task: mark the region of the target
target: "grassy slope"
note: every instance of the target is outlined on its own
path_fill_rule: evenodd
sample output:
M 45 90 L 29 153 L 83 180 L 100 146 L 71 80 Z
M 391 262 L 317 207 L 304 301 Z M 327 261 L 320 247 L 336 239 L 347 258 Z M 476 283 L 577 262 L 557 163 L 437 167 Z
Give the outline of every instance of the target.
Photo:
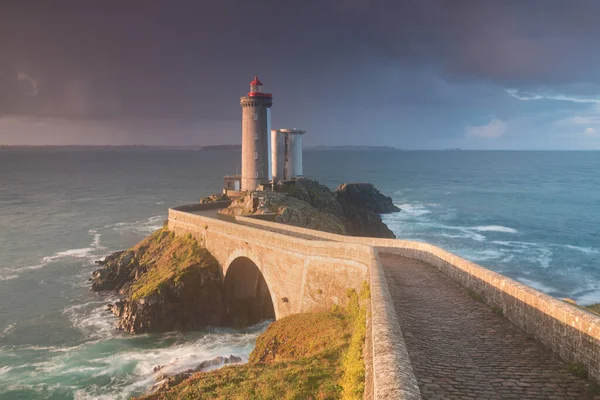
M 161 288 L 169 282 L 176 283 L 188 274 L 198 273 L 198 268 L 204 268 L 219 269 L 216 261 L 207 250 L 201 248 L 192 236 L 175 237 L 173 233 L 164 228 L 157 231 L 140 243 L 134 248 L 139 256 L 138 263 L 149 267 L 146 273 L 142 274 L 132 285 L 130 291 L 132 299 L 136 300 L 160 292 Z
M 296 314 L 277 321 L 270 325 L 266 332 L 260 336 L 247 364 L 230 366 L 211 372 L 195 374 L 187 380 L 167 391 L 146 396 L 142 399 L 295 399 L 299 400 L 314 399 L 361 399 L 364 391 L 364 364 L 362 355 L 365 331 L 366 309 L 354 291 L 349 291 L 349 302 L 346 308 L 327 312 Z M 368 291 L 363 291 L 362 299 L 368 297 Z
M 597 314 L 600 314 L 600 303 L 595 303 L 597 304 L 593 304 L 585 306 L 584 307 L 590 311 L 591 311 Z

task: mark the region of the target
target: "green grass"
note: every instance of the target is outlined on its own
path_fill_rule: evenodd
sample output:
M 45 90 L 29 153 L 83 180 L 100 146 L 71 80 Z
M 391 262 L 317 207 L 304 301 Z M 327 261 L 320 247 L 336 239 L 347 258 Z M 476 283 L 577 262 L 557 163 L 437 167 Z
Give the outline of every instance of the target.
M 137 300 L 160 292 L 168 284 L 177 283 L 186 276 L 196 273 L 203 268 L 218 268 L 218 264 L 208 251 L 201 248 L 195 239 L 190 235 L 175 237 L 174 233 L 164 228 L 157 231 L 143 241 L 134 248 L 138 254 L 137 261 L 141 267 L 147 266 L 147 271 L 139 277 L 131 287 L 131 299 Z
M 366 327 L 367 309 L 365 303 L 367 303 L 371 293 L 366 282 L 363 286 L 360 297 L 353 291 L 348 292 L 349 301 L 347 311 L 352 321 L 353 327 L 352 334 L 349 347 L 344 357 L 342 364 L 343 375 L 341 380 L 342 394 L 342 399 L 349 400 L 362 398 L 365 387 L 365 370 L 363 354 L 366 332 Z
M 237 399 L 292 399 L 296 400 L 319 399 L 362 399 L 364 390 L 364 378 L 365 372 L 362 354 L 366 327 L 366 300 L 369 295 L 367 288 L 362 291 L 360 296 L 353 291 L 348 291 L 348 303 L 346 307 L 336 307 L 333 311 L 295 314 L 272 323 L 259 338 L 247 364 L 224 367 L 215 371 L 195 374 L 180 384 L 166 391 L 149 395 L 142 398 L 146 400 Z
M 480 294 L 470 289 L 468 292 L 469 296 L 470 296 L 477 301 L 481 303 L 483 303 L 485 302 L 483 296 Z
M 587 379 L 588 377 L 588 372 L 586 368 L 582 365 L 580 364 L 573 363 L 568 365 L 568 369 L 573 375 L 578 377 L 580 378 Z
M 584 307 L 584 308 L 594 313 L 599 314 L 600 314 L 600 303 L 594 303 L 596 304 L 592 304 L 585 306 Z
M 496 314 L 500 316 L 504 316 L 504 311 L 501 307 L 493 306 L 492 309 L 492 311 Z

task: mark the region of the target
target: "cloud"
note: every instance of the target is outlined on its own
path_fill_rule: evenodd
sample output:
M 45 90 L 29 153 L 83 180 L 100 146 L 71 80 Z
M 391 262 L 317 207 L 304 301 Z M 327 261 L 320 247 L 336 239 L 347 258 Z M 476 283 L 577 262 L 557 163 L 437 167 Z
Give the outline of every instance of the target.
M 600 116 L 583 116 L 579 115 L 563 120 L 565 122 L 578 125 L 582 125 L 599 124 L 600 122 Z
M 38 90 L 39 80 L 31 76 L 27 73 L 23 71 L 17 71 L 17 78 L 19 81 L 23 81 L 28 82 L 30 86 L 30 90 L 28 93 L 29 95 L 36 96 L 38 95 Z
M 503 120 L 494 119 L 489 123 L 484 125 L 474 126 L 468 126 L 464 129 L 467 137 L 483 138 L 488 139 L 495 139 L 503 136 L 507 129 L 507 125 Z
M 0 144 L 5 145 L 133 145 L 139 144 L 176 146 L 197 145 L 234 144 L 239 142 L 239 122 L 219 121 L 215 120 L 189 121 L 184 122 L 176 120 L 158 119 L 128 120 L 74 119 L 49 117 L 45 118 L 13 115 L 14 116 L 0 116 Z
M 585 129 L 584 134 L 587 136 L 597 136 L 597 129 L 592 127 L 589 127 Z
M 565 101 L 577 103 L 583 103 L 600 104 L 600 98 L 596 97 L 576 96 L 560 94 L 538 94 L 530 92 L 525 91 L 521 91 L 517 89 L 506 89 L 506 92 L 511 96 L 519 100 L 525 101 L 536 100 L 546 100 Z

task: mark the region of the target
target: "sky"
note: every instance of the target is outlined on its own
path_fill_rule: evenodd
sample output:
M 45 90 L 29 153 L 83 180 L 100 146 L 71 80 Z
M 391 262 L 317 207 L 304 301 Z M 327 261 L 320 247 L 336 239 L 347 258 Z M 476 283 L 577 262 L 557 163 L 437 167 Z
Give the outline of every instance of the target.
M 600 1 L 510 0 L 497 1 L 467 0 L 328 0 L 292 2 L 277 0 L 162 1 L 144 0 L 117 1 L 1 0 L 0 5 L 0 145 L 135 144 L 183 146 L 241 143 L 241 110 L 238 99 L 247 93 L 251 78 L 257 74 L 265 84 L 265 91 L 273 93 L 272 128 L 296 127 L 306 129 L 305 145 L 365 145 L 392 146 L 404 149 L 600 149 Z

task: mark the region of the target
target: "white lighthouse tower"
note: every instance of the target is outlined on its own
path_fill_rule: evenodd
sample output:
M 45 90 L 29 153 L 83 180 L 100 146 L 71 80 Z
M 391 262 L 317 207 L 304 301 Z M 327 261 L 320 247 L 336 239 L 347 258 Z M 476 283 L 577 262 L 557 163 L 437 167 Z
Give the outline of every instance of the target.
M 241 97 L 240 102 L 242 109 L 242 152 L 241 191 L 252 191 L 262 184 L 268 184 L 271 178 L 270 169 L 270 109 L 272 105 L 272 94 L 262 92 L 262 83 L 256 75 L 250 83 L 250 90 L 247 96 Z

